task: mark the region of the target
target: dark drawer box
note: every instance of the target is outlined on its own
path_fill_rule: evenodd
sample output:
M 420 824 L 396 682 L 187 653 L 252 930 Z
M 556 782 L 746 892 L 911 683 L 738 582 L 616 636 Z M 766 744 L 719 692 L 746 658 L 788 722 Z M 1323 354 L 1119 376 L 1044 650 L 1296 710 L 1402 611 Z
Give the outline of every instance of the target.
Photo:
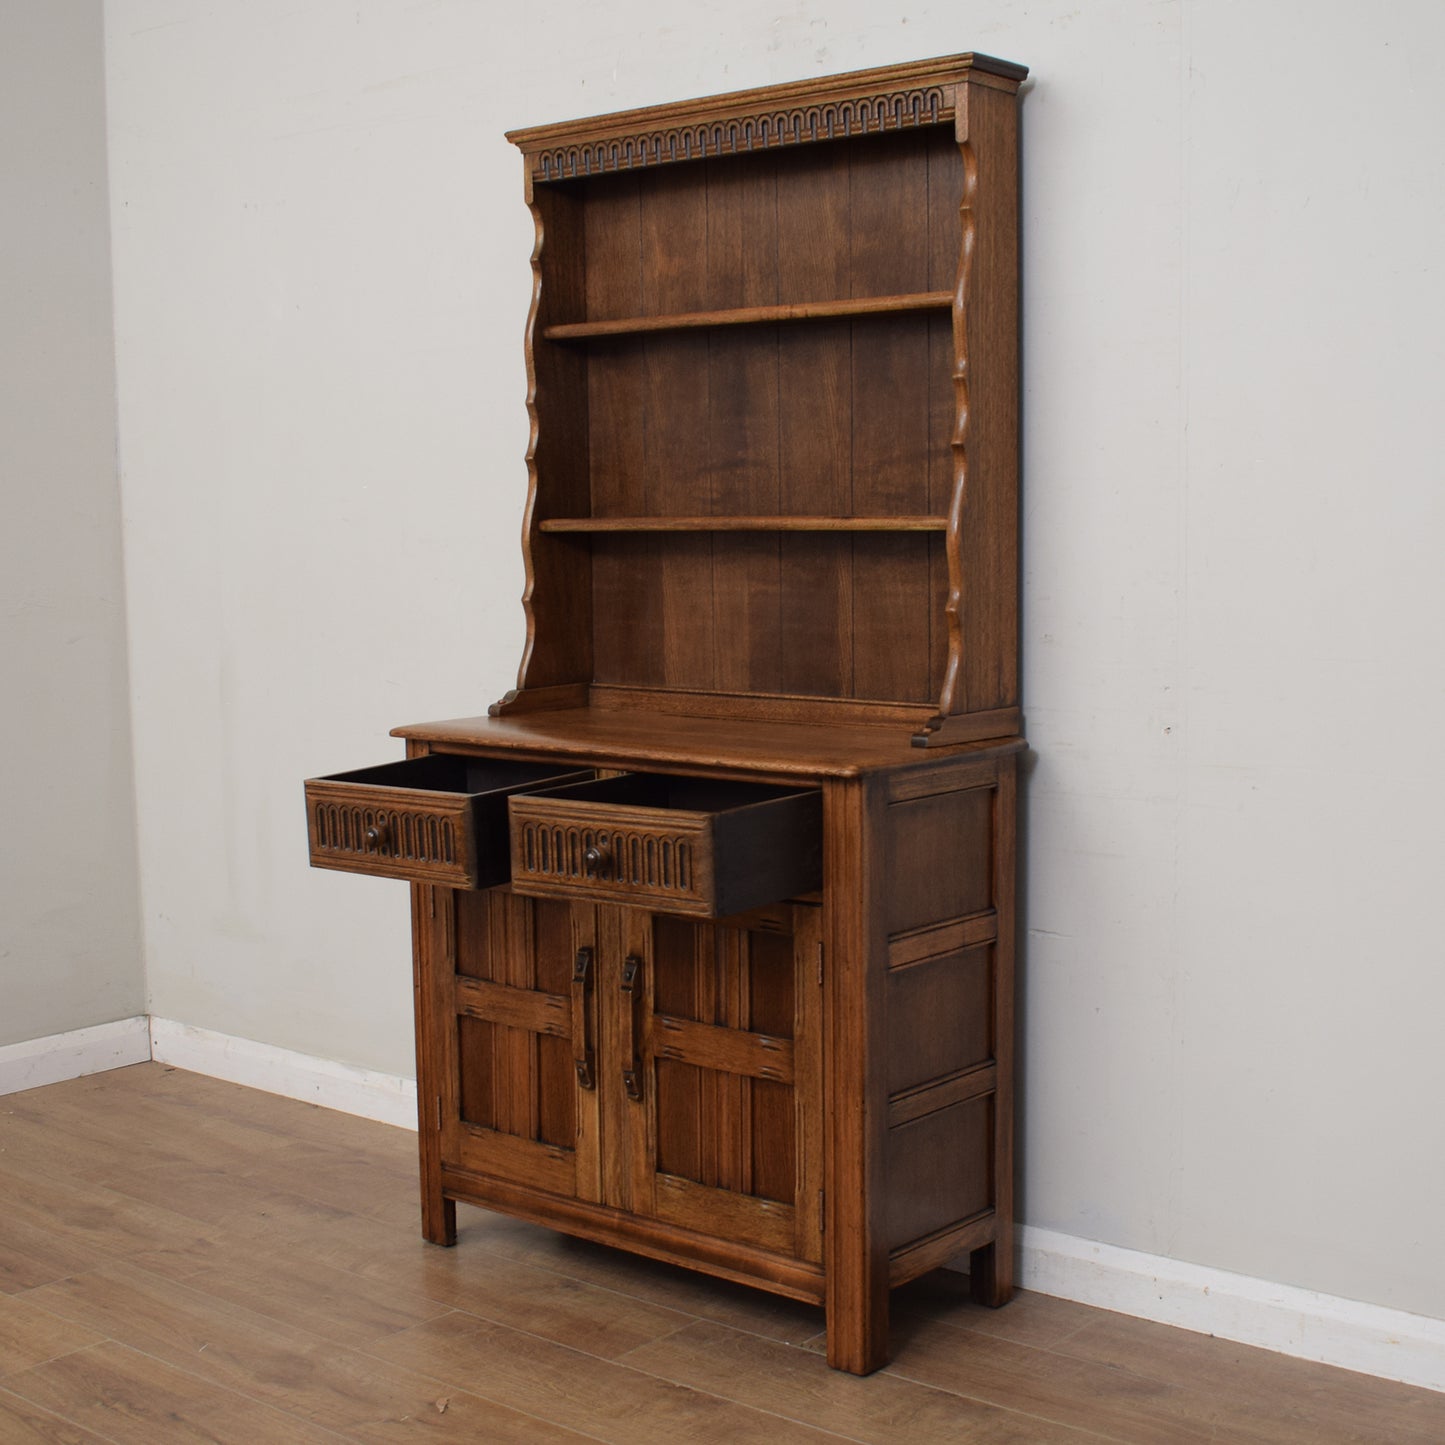
M 462 888 L 486 888 L 508 880 L 507 797 L 520 789 L 592 777 L 592 771 L 541 764 L 434 754 L 310 780 L 305 784 L 311 862 L 313 866 Z
M 660 775 L 627 774 L 513 797 L 508 804 L 511 821 L 512 887 L 519 893 L 594 899 L 701 917 L 725 916 L 815 890 L 821 886 L 822 799 L 819 790 Z

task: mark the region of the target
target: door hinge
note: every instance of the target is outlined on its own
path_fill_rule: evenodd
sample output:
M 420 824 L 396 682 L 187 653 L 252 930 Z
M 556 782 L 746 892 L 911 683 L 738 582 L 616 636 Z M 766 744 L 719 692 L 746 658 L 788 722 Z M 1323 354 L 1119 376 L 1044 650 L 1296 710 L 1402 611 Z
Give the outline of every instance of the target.
M 820 1189 L 818 1192 L 818 1208 L 820 1233 L 826 1232 L 826 1222 L 825 1191 Z
M 822 987 L 824 980 L 824 944 L 820 940 L 817 945 L 817 984 Z
M 442 1118 L 442 1100 L 441 1096 L 436 1096 L 436 1126 L 439 1133 L 443 1127 Z
M 428 888 L 430 917 L 434 919 L 436 916 L 436 900 L 437 888 Z

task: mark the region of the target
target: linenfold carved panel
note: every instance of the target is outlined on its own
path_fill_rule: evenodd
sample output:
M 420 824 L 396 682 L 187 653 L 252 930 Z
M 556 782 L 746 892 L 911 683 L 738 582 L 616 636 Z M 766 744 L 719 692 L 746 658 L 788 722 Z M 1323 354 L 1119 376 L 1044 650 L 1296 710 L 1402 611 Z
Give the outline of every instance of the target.
M 457 861 L 454 828 L 451 820 L 428 813 L 410 813 L 397 810 L 379 810 L 367 806 L 318 803 L 314 811 L 316 846 L 322 850 L 361 857 L 384 858 L 450 865 Z
M 940 86 L 930 86 L 660 130 L 541 150 L 531 157 L 533 177 L 545 182 L 658 165 L 943 123 L 951 117 L 951 99 Z
M 614 829 L 552 825 L 525 820 L 520 831 L 521 851 L 514 859 L 514 876 L 528 880 L 582 883 L 608 891 L 642 892 L 650 895 L 695 897 L 692 844 L 684 837 L 632 828 Z M 610 858 L 605 870 L 594 871 L 583 857 L 588 848 L 604 848 Z

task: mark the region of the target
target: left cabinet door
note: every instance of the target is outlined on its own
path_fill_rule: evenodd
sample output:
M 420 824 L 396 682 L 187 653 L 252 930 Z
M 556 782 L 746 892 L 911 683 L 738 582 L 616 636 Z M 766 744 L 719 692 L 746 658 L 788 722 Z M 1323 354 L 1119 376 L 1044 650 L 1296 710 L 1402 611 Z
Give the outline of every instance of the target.
M 438 889 L 429 950 L 442 1165 L 567 1197 L 597 1201 L 601 1191 L 595 1050 L 597 1034 L 596 909 L 590 904 L 523 898 L 501 888 L 475 892 Z

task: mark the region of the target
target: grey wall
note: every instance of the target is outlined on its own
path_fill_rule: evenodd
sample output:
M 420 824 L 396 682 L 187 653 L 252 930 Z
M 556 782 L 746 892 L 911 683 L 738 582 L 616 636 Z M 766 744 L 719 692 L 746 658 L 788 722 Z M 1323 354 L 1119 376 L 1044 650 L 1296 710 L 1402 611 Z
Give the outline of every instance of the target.
M 99 0 L 4 0 L 0 7 L 0 493 L 0 865 L 0 1045 L 130 1016 L 146 1008 L 140 943 L 116 442 L 102 16 Z

